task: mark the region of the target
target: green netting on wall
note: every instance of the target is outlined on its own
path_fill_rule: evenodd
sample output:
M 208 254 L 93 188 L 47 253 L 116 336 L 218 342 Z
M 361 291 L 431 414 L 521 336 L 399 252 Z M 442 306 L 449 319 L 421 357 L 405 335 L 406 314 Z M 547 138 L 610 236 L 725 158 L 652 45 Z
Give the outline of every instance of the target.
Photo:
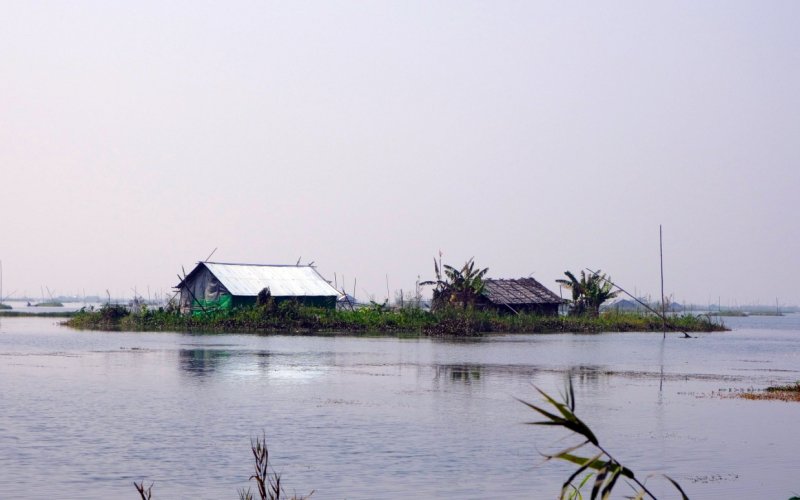
M 210 300 L 196 299 L 192 301 L 192 315 L 201 315 L 222 310 L 228 310 L 232 308 L 232 296 L 228 294 L 219 294 L 217 299 Z

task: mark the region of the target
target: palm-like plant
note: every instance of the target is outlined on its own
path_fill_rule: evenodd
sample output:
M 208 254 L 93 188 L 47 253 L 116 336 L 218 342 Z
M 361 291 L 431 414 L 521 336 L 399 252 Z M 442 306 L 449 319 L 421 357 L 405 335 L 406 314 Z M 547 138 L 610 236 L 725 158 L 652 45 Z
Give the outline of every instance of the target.
M 570 314 L 575 315 L 579 315 L 588 314 L 594 316 L 598 316 L 600 306 L 606 301 L 617 296 L 618 292 L 612 290 L 613 288 L 609 278 L 598 270 L 587 275 L 584 270 L 580 272 L 580 281 L 569 270 L 564 273 L 569 279 L 561 279 L 555 280 L 558 284 L 572 291 L 572 299 L 571 303 Z
M 582 315 L 585 313 L 586 303 L 584 299 L 586 279 L 584 271 L 581 271 L 581 280 L 579 280 L 569 271 L 565 271 L 565 275 L 569 278 L 568 280 L 562 279 L 557 279 L 556 283 L 572 291 L 572 299 L 570 305 L 570 315 Z
M 589 275 L 588 285 L 585 294 L 587 301 L 587 309 L 593 316 L 597 316 L 601 305 L 608 300 L 616 297 L 620 293 L 614 290 L 609 278 L 604 274 L 600 274 L 599 270 Z
M 432 309 L 438 309 L 447 305 L 460 306 L 463 310 L 475 304 L 476 299 L 484 292 L 484 284 L 483 279 L 489 268 L 480 269 L 475 267 L 474 258 L 470 258 L 460 270 L 448 265 L 441 265 L 434 259 L 436 280 L 421 282 L 420 285 L 434 285 Z

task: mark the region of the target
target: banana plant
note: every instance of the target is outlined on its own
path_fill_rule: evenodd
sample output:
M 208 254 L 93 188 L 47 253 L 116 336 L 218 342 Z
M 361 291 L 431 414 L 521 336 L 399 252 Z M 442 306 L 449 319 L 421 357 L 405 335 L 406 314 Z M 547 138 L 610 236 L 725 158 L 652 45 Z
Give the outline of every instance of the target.
M 421 282 L 420 285 L 433 285 L 433 309 L 439 309 L 448 305 L 466 309 L 474 304 L 479 296 L 483 293 L 485 286 L 483 279 L 489 268 L 475 268 L 474 258 L 470 258 L 459 270 L 446 264 L 441 266 L 434 258 L 435 280 Z
M 564 273 L 569 279 L 559 279 L 555 282 L 572 291 L 572 299 L 571 303 L 570 314 L 575 315 L 582 315 L 587 314 L 593 316 L 597 316 L 601 305 L 605 302 L 617 296 L 619 292 L 614 291 L 609 277 L 599 271 L 588 274 L 581 270 L 579 281 L 569 270 Z

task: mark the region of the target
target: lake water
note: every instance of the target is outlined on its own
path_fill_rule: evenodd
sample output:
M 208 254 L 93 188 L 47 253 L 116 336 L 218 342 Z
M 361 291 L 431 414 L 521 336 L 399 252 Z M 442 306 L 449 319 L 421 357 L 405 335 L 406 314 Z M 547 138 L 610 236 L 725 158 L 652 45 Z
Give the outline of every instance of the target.
M 800 378 L 800 316 L 727 318 L 732 333 L 700 334 L 694 339 L 635 333 L 591 335 L 566 334 L 489 336 L 472 342 L 388 338 L 79 332 L 60 326 L 52 318 L 0 318 L 0 498 L 138 498 L 133 480 L 155 481 L 154 498 L 235 498 L 251 473 L 250 437 L 266 433 L 272 460 L 289 492 L 313 493 L 316 499 L 449 498 L 555 498 L 571 467 L 555 462 L 542 463 L 541 453 L 556 451 L 576 442 L 555 429 L 523 424 L 538 418 L 515 398 L 541 403 L 531 384 L 554 394 L 563 389 L 567 376 L 574 382 L 578 415 L 592 427 L 603 445 L 640 476 L 665 472 L 680 482 L 692 498 L 787 498 L 800 492 L 798 466 L 800 404 L 717 397 L 718 392 L 794 382 Z M 673 490 L 654 477 L 647 484 L 663 498 L 674 498 Z

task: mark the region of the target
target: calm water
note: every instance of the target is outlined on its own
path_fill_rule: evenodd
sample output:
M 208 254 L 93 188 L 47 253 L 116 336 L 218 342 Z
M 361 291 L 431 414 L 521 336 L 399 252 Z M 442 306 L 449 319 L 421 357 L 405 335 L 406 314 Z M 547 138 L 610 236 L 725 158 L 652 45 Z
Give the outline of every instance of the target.
M 556 463 L 541 464 L 540 452 L 556 451 L 574 442 L 552 429 L 523 425 L 536 417 L 514 398 L 538 401 L 531 383 L 556 393 L 569 375 L 575 384 L 578 414 L 593 427 L 603 444 L 641 474 L 664 472 L 676 478 L 693 498 L 786 498 L 800 491 L 796 457 L 800 446 L 800 403 L 758 402 L 713 397 L 718 392 L 800 380 L 800 316 L 725 319 L 736 331 L 685 340 L 673 336 L 662 342 L 660 334 L 546 335 L 493 336 L 467 343 L 422 339 L 76 332 L 43 318 L 0 318 L 0 498 L 137 498 L 132 480 L 155 481 L 155 498 L 236 498 L 236 488 L 246 487 L 251 468 L 249 438 L 265 431 L 273 460 L 290 492 L 316 491 L 313 498 L 555 498 L 570 468 Z M 654 478 L 648 484 L 672 499 L 672 491 Z

